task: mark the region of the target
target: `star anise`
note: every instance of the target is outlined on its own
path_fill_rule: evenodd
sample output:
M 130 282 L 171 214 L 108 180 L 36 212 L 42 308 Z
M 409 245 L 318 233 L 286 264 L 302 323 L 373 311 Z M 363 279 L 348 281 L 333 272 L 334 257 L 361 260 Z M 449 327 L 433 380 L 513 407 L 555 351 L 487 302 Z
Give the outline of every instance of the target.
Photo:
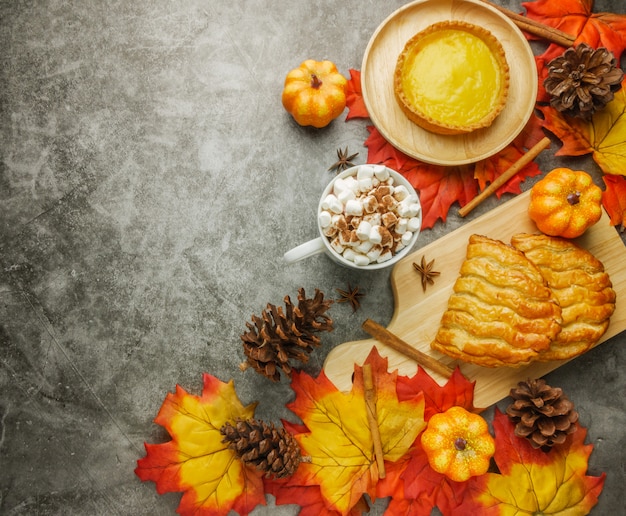
M 352 160 L 358 156 L 358 152 L 351 155 L 348 154 L 348 147 L 343 150 L 341 148 L 337 149 L 337 153 L 338 161 L 333 164 L 327 171 L 336 171 L 337 173 L 342 171 L 353 166 Z
M 425 293 L 428 284 L 433 285 L 434 283 L 434 278 L 440 275 L 440 272 L 433 270 L 434 263 L 434 259 L 427 263 L 424 255 L 421 259 L 421 264 L 413 263 L 413 266 L 417 272 L 421 275 L 421 281 L 423 290 Z
M 360 298 L 365 296 L 364 292 L 360 292 L 359 286 L 352 288 L 348 282 L 348 286 L 347 290 L 337 289 L 335 290 L 342 296 L 336 301 L 339 303 L 349 302 L 352 307 L 353 313 L 360 308 Z

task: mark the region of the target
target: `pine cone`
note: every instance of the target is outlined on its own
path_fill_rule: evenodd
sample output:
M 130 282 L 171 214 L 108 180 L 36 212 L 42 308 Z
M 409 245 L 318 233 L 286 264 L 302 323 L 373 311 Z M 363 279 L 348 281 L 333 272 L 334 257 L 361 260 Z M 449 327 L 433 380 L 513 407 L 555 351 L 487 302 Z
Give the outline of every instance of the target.
M 605 107 L 614 97 L 614 92 L 620 89 L 624 74 L 622 70 L 618 67 L 614 55 L 604 47 L 595 50 L 584 42 L 574 47 L 570 47 L 561 55 L 548 63 L 548 75 L 543 83 L 546 91 L 551 97 L 551 105 L 558 111 L 570 116 L 580 117 L 588 121 L 596 111 Z
M 567 435 L 573 433 L 577 428 L 578 413 L 574 409 L 573 403 L 562 393 L 562 389 L 549 387 L 543 379 L 529 380 L 525 382 L 519 382 L 517 388 L 511 389 L 510 395 L 515 401 L 507 407 L 506 412 L 509 417 L 515 424 L 515 435 L 528 438 L 534 448 L 548 449 L 554 445 L 563 443 Z
M 237 420 L 234 427 L 229 421 L 221 427 L 220 431 L 224 436 L 223 443 L 228 443 L 228 448 L 234 451 L 244 463 L 253 466 L 258 470 L 264 472 L 266 477 L 280 478 L 293 475 L 302 460 L 300 448 L 298 443 L 292 434 L 288 433 L 284 428 L 276 429 L 273 424 L 266 424 L 265 422 L 253 419 L 247 420 Z
M 280 370 L 291 379 L 292 368 L 289 362 L 293 359 L 304 363 L 308 362 L 310 352 L 320 344 L 320 339 L 315 333 L 322 331 L 333 331 L 333 320 L 325 313 L 329 308 L 333 300 L 325 300 L 322 292 L 316 289 L 315 296 L 311 299 L 307 299 L 303 287 L 298 290 L 298 305 L 294 306 L 289 296 L 285 296 L 285 310 L 270 304 L 260 317 L 252 315 L 252 323 L 246 323 L 248 330 L 241 337 L 247 361 L 241 365 L 243 369 L 251 365 L 256 371 L 274 381 L 280 380 Z

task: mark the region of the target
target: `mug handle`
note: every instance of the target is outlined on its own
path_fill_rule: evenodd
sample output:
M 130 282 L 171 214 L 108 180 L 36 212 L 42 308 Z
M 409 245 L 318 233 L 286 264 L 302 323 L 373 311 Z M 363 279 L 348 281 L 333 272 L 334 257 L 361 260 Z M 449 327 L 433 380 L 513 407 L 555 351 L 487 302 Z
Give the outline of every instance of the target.
M 319 237 L 306 242 L 288 251 L 284 255 L 284 260 L 288 263 L 293 263 L 318 254 L 325 250 L 325 244 L 322 237 Z

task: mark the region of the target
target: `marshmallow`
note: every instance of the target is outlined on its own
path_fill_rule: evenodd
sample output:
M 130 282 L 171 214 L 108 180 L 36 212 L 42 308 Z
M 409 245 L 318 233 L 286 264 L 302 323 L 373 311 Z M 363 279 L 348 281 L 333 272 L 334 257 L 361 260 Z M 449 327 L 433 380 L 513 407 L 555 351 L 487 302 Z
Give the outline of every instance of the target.
M 345 187 L 351 190 L 356 194 L 358 191 L 358 182 L 354 176 L 349 176 L 344 179 L 344 181 Z
M 393 195 L 396 200 L 401 201 L 408 197 L 410 195 L 408 189 L 403 185 L 397 185 L 394 189 Z
M 380 165 L 376 165 L 373 167 L 373 171 L 375 176 L 379 181 L 383 182 L 389 179 L 390 176 L 389 171 L 385 166 Z
M 408 220 L 407 229 L 409 231 L 414 232 L 418 231 L 421 227 L 421 222 L 419 218 L 417 217 L 413 217 Z
M 393 257 L 393 252 L 389 249 L 385 249 L 380 255 L 377 259 L 377 263 L 382 263 L 389 260 Z
M 364 215 L 362 220 L 365 220 L 371 224 L 373 226 L 382 224 L 382 218 L 380 213 L 376 212 L 373 213 Z
M 360 242 L 354 249 L 359 252 L 365 254 L 369 252 L 374 246 L 375 244 L 368 240 L 363 240 L 365 241 Z
M 346 215 L 350 215 L 361 216 L 363 215 L 363 206 L 362 202 L 356 199 L 348 201 L 345 206 L 345 211 Z
M 413 233 L 409 231 L 406 231 L 402 236 L 402 237 L 401 241 L 404 246 L 408 245 L 411 241 L 413 237 Z
M 343 212 L 343 204 L 339 200 L 334 194 L 328 194 L 322 203 L 322 209 L 329 210 L 334 213 L 339 214 Z
M 353 260 L 353 261 L 356 265 L 363 266 L 368 265 L 370 262 L 369 258 L 365 255 L 361 254 L 357 254 L 355 253 Z
M 369 214 L 376 212 L 378 208 L 378 201 L 374 195 L 369 195 L 364 198 L 363 203 L 364 211 Z
M 331 220 L 331 224 L 339 230 L 344 230 L 348 228 L 348 224 L 344 215 L 342 214 L 337 214 L 333 215 Z
M 397 234 L 401 235 L 405 233 L 407 231 L 408 223 L 408 219 L 404 218 L 399 218 L 397 223 L 395 226 L 394 230 Z
M 363 178 L 358 180 L 359 190 L 361 192 L 369 192 L 373 187 L 373 181 L 371 177 L 367 178 Z
M 360 240 L 369 240 L 369 238 L 372 227 L 370 223 L 366 221 L 362 220 L 357 229 L 356 228 L 356 233 Z
M 381 217 L 382 223 L 384 227 L 389 228 L 394 227 L 398 221 L 398 217 L 392 212 L 388 212 L 381 215 Z
M 332 220 L 332 216 L 330 212 L 325 210 L 324 210 L 319 213 L 318 217 L 319 223 L 322 228 L 326 228 L 331 225 Z
M 354 262 L 354 260 L 357 255 L 357 253 L 353 250 L 350 248 L 346 248 L 348 249 L 345 249 L 342 255 L 346 260 Z
M 354 191 L 350 189 L 347 189 L 340 191 L 337 195 L 338 200 L 344 205 L 350 200 L 356 199 L 356 195 Z
M 330 243 L 331 248 L 336 252 L 341 255 L 344 251 L 346 247 L 341 244 L 339 237 L 335 237 Z
M 378 245 L 374 245 L 366 254 L 369 259 L 369 260 L 373 262 L 377 260 L 381 254 L 383 249 L 382 246 Z
M 331 225 L 322 229 L 323 234 L 327 237 L 331 238 L 338 234 L 338 230 L 335 226 Z
M 357 180 L 366 179 L 372 179 L 374 176 L 374 167 L 367 165 L 359 167 L 359 168 L 357 172 L 356 177 Z
M 372 227 L 369 236 L 369 241 L 375 244 L 380 244 L 382 241 L 381 226 L 377 225 Z

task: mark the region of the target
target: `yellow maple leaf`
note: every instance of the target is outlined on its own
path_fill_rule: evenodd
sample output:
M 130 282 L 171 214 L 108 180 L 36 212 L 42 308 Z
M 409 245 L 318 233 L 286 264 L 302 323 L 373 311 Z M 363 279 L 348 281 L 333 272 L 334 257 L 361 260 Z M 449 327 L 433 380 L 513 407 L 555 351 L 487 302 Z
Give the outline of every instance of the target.
M 204 388 L 200 397 L 189 394 L 178 385 L 174 393 L 168 393 L 155 420 L 169 432 L 172 440 L 162 444 L 145 444 L 147 456 L 139 460 L 135 472 L 143 480 L 155 481 L 159 493 L 185 491 L 177 511 L 181 514 L 195 514 L 226 515 L 232 510 L 247 514 L 256 505 L 265 503 L 262 478 L 257 472 L 245 466 L 222 440 L 221 427 L 227 422 L 233 422 L 239 418 L 245 420 L 253 417 L 256 403 L 244 407 L 237 396 L 233 381 L 225 383 L 206 373 L 203 377 Z
M 458 514 L 482 514 L 510 516 L 559 515 L 585 516 L 596 503 L 604 484 L 605 474 L 595 477 L 587 475 L 588 459 L 593 447 L 584 443 L 586 432 L 582 427 L 569 436 L 564 444 L 555 446 L 548 452 L 533 448 L 525 439 L 515 436 L 514 427 L 505 414 L 496 411 L 493 424 L 496 434 L 496 461 L 501 473 L 490 473 L 471 479 L 470 494 L 458 509 Z
M 615 95 L 613 100 L 603 109 L 595 113 L 589 122 L 577 118 L 565 117 L 550 106 L 543 106 L 539 107 L 545 116 L 544 127 L 556 135 L 562 141 L 563 147 L 555 154 L 561 156 L 578 156 L 591 153 L 594 160 L 605 174 L 626 175 L 626 129 L 626 88 L 621 88 Z
M 366 492 L 373 500 L 379 476 L 372 436 L 368 423 L 361 367 L 355 365 L 355 377 L 352 390 L 348 393 L 339 392 L 322 371 L 316 380 L 305 374 L 296 374 L 292 380 L 292 387 L 296 393 L 296 399 L 288 407 L 301 418 L 308 431 L 295 435 L 301 446 L 303 455 L 311 457 L 311 462 L 300 464 L 293 483 L 300 482 L 304 485 L 317 484 L 328 507 L 345 516 Z M 384 461 L 395 462 L 407 453 L 424 427 L 424 400 L 422 394 L 408 401 L 399 401 L 396 392 L 397 372 L 387 373 L 387 360 L 380 357 L 374 349 L 366 361 L 371 365 L 375 380 L 377 421 L 381 437 Z

